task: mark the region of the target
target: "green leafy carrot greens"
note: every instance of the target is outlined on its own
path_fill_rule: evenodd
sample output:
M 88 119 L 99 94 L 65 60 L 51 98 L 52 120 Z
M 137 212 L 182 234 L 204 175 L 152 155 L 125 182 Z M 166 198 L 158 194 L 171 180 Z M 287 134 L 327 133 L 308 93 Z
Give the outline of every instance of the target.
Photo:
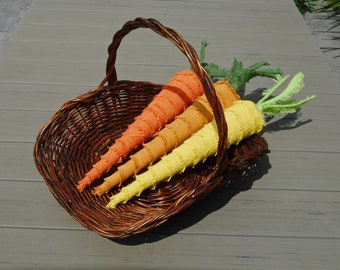
M 271 65 L 265 61 L 258 62 L 252 65 L 245 69 L 243 67 L 243 63 L 235 58 L 231 69 L 229 70 L 220 67 L 214 63 L 205 63 L 206 48 L 208 44 L 204 39 L 201 43 L 200 62 L 207 71 L 213 80 L 228 80 L 233 88 L 239 90 L 251 79 L 258 76 L 262 77 L 266 77 L 276 79 L 283 74 L 281 70 L 277 68 L 264 69 L 260 69 L 261 67 Z
M 151 166 L 143 173 L 135 176 L 135 180 L 128 185 L 123 187 L 121 191 L 111 197 L 109 202 L 106 207 L 109 208 L 114 208 L 119 204 L 128 202 L 132 198 L 141 194 L 146 189 L 154 189 L 161 181 L 170 181 L 174 175 L 184 172 L 186 168 L 191 167 L 211 156 L 216 155 L 219 137 L 218 136 L 216 122 L 212 121 L 199 130 L 170 153 L 162 157 L 160 161 Z M 293 113 L 304 104 L 314 99 L 314 95 L 299 101 L 290 98 L 304 87 L 304 75 L 301 73 L 297 73 L 288 85 L 285 90 L 275 97 L 270 99 L 273 92 L 282 85 L 288 77 L 279 78 L 273 87 L 263 92 L 263 98 L 256 104 L 248 100 L 243 100 L 235 101 L 233 105 L 225 110 L 225 116 L 228 122 L 228 137 L 227 146 L 237 144 L 244 139 L 261 131 L 265 125 L 264 116 L 275 116 L 281 113 L 285 114 L 289 113 Z

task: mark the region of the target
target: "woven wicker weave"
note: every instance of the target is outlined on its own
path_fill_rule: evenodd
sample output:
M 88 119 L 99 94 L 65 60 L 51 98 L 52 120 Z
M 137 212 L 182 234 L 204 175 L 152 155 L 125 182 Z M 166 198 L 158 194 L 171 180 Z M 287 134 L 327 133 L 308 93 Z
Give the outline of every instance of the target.
M 164 26 L 154 19 L 137 18 L 136 20 L 127 22 L 114 36 L 110 46 L 106 70 L 107 75 L 98 87 L 84 94 L 65 103 L 42 129 L 38 135 L 34 150 L 34 158 L 38 169 L 52 193 L 60 204 L 65 208 L 72 217 L 85 227 L 103 236 L 111 238 L 122 238 L 149 230 L 163 223 L 169 218 L 215 190 L 227 184 L 269 151 L 265 140 L 257 134 L 243 141 L 238 145 L 227 150 L 226 144 L 227 130 L 227 123 L 221 106 L 217 98 L 212 81 L 202 66 L 194 49 L 175 31 Z M 172 181 L 160 185 L 153 191 L 146 191 L 140 196 L 123 205 L 119 205 L 116 209 L 110 210 L 105 209 L 110 197 L 120 189 L 118 187 L 102 197 L 92 196 L 90 188 L 81 193 L 76 188 L 76 184 L 116 139 L 161 89 L 163 85 L 145 82 L 123 81 L 118 81 L 115 68 L 116 54 L 122 39 L 131 31 L 138 28 L 148 28 L 171 41 L 187 57 L 192 68 L 197 75 L 204 87 L 205 93 L 213 109 L 219 132 L 220 139 L 217 157 L 210 159 L 194 168 L 172 178 Z M 95 184 L 99 183 L 103 179 L 99 179 Z

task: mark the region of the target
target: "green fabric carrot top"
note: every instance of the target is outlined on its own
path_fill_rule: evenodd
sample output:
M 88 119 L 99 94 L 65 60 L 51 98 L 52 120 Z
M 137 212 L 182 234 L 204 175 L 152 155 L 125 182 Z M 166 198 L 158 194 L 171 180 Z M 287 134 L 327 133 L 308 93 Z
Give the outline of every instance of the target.
M 243 63 L 234 58 L 233 67 L 229 70 L 221 68 L 217 65 L 213 63 L 205 63 L 206 48 L 208 44 L 204 39 L 201 43 L 200 62 L 207 71 L 210 76 L 214 79 L 228 80 L 233 88 L 239 90 L 251 79 L 258 76 L 262 77 L 266 77 L 276 79 L 283 74 L 281 70 L 277 68 L 265 69 L 260 69 L 261 67 L 270 65 L 269 63 L 264 61 L 258 62 L 252 65 L 247 68 L 243 68 Z

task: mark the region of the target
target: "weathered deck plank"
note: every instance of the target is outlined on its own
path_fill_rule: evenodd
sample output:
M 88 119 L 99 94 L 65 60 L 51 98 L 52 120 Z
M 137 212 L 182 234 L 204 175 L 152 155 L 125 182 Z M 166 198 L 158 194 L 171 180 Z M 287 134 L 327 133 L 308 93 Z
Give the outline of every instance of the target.
M 237 235 L 255 235 L 260 236 L 287 237 L 321 238 L 325 239 L 335 237 L 338 230 L 336 221 L 338 212 L 336 207 L 339 202 L 338 192 L 324 190 L 290 189 L 288 185 L 269 190 L 256 183 L 256 187 L 248 192 L 243 192 L 238 189 L 223 190 L 218 192 L 212 197 L 176 217 L 167 224 L 161 227 L 156 231 L 170 234 L 185 229 L 181 234 L 217 234 L 222 236 Z M 4 216 L 2 226 L 9 227 L 14 226 L 32 228 L 32 229 L 42 227 L 46 228 L 73 229 L 84 230 L 81 226 L 69 217 L 47 191 L 46 185 L 41 181 L 13 181 L 9 183 L 0 183 L 0 192 L 4 207 L 8 210 L 9 215 Z M 7 193 L 8 187 L 12 190 L 17 190 L 15 195 Z M 47 219 L 51 210 L 55 214 Z M 17 217 L 21 217 L 21 223 L 17 224 Z M 330 230 L 323 230 L 324 225 L 328 226 Z M 58 220 L 65 219 L 62 226 Z M 249 179 L 247 185 L 251 185 L 251 179 Z M 27 189 L 31 189 L 31 193 L 27 193 Z M 204 217 L 209 213 L 209 218 Z
M 2 244 L 0 251 L 0 269 L 99 269 L 103 268 L 134 269 L 271 269 L 336 269 L 339 263 L 340 233 L 340 180 L 338 182 L 340 153 L 340 132 L 339 86 L 323 56 L 291 0 L 222 1 L 214 0 L 172 1 L 150 0 L 101 1 L 81 0 L 35 0 L 11 37 L 0 52 L 0 199 L 1 205 L 0 240 Z M 258 170 L 245 177 L 238 186 L 220 191 L 175 217 L 154 231 L 123 242 L 110 241 L 84 229 L 59 206 L 36 170 L 32 156 L 35 138 L 41 127 L 64 102 L 93 88 L 102 80 L 105 71 L 106 49 L 114 33 L 128 20 L 138 16 L 153 17 L 178 31 L 198 50 L 203 38 L 208 39 L 207 59 L 223 66 L 231 65 L 234 56 L 243 61 L 245 65 L 264 60 L 292 75 L 299 71 L 305 73 L 307 86 L 303 95 L 318 94 L 318 100 L 307 105 L 298 114 L 267 125 L 265 134 L 272 152 L 258 163 Z M 145 80 L 163 83 L 175 72 L 188 65 L 186 59 L 166 40 L 144 30 L 133 32 L 124 40 L 118 52 L 117 65 L 119 79 Z M 269 80 L 255 79 L 247 85 L 245 92 L 254 98 L 252 91 L 272 84 Z
M 190 234 L 183 234 L 174 235 L 156 244 L 152 243 L 147 245 L 119 245 L 109 241 L 104 241 L 94 234 L 75 230 L 47 230 L 31 229 L 23 230 L 5 228 L 2 233 L 9 239 L 7 250 L 11 251 L 7 266 L 14 260 L 21 266 L 25 267 L 27 261 L 34 259 L 40 262 L 34 269 L 52 269 L 50 265 L 58 265 L 61 269 L 78 268 L 87 269 L 108 268 L 113 266 L 118 269 L 171 269 L 175 266 L 181 269 L 225 269 L 225 267 L 240 269 L 277 269 L 283 264 L 285 268 L 312 269 L 327 269 L 327 265 L 334 265 L 338 263 L 336 251 L 340 240 L 333 239 L 274 237 L 268 236 L 261 237 L 232 235 L 228 237 L 221 237 L 221 235 L 203 235 L 194 237 Z M 22 242 L 31 244 L 36 249 L 28 248 L 23 245 L 17 246 L 14 238 L 20 238 Z M 45 239 L 54 239 L 53 244 Z M 214 243 L 214 247 L 207 245 L 207 243 Z M 14 255 L 18 253 L 23 255 L 19 257 Z M 318 249 L 313 248 L 318 245 Z

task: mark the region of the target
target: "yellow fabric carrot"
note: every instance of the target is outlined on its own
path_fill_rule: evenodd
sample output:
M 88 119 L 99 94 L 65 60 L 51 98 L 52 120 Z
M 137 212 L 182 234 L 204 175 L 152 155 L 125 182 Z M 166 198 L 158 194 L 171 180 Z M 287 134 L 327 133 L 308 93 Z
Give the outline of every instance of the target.
M 162 181 L 170 181 L 173 176 L 184 171 L 186 168 L 191 167 L 211 156 L 216 154 L 219 140 L 216 123 L 217 122 L 213 121 L 206 125 L 170 153 L 162 157 L 160 161 L 149 167 L 147 171 L 139 175 L 136 175 L 135 180 L 127 186 L 123 187 L 121 191 L 111 197 L 109 202 L 106 207 L 109 208 L 114 208 L 121 203 L 125 203 L 135 196 L 139 196 L 145 190 L 150 188 L 153 189 Z M 283 92 L 276 97 L 269 99 L 271 95 L 287 78 L 280 78 L 276 84 L 271 88 L 264 92 L 264 97 L 256 104 L 250 101 L 245 100 L 235 101 L 233 105 L 225 110 L 225 116 L 228 122 L 228 146 L 235 144 L 252 135 L 261 131 L 265 124 L 264 119 L 264 115 L 274 116 L 280 113 L 290 113 L 295 112 L 297 108 L 316 97 L 312 96 L 298 102 L 290 99 L 292 95 L 300 91 L 304 86 L 303 80 L 304 76 L 302 73 L 298 73 Z
M 105 181 L 99 186 L 94 189 L 93 194 L 97 195 L 101 195 L 108 192 L 111 189 L 137 173 L 159 159 L 159 158 L 168 153 L 173 149 L 181 144 L 185 140 L 205 125 L 213 120 L 213 111 L 205 95 L 201 95 L 197 100 L 172 122 L 167 125 L 160 131 L 156 135 L 150 142 L 144 144 L 142 149 L 136 153 L 132 155 L 128 161 L 122 165 L 118 167 L 116 172 L 103 180 Z M 217 95 L 221 103 L 223 108 L 230 107 L 235 101 L 240 99 L 240 97 L 230 85 L 229 81 L 219 81 L 214 84 Z

